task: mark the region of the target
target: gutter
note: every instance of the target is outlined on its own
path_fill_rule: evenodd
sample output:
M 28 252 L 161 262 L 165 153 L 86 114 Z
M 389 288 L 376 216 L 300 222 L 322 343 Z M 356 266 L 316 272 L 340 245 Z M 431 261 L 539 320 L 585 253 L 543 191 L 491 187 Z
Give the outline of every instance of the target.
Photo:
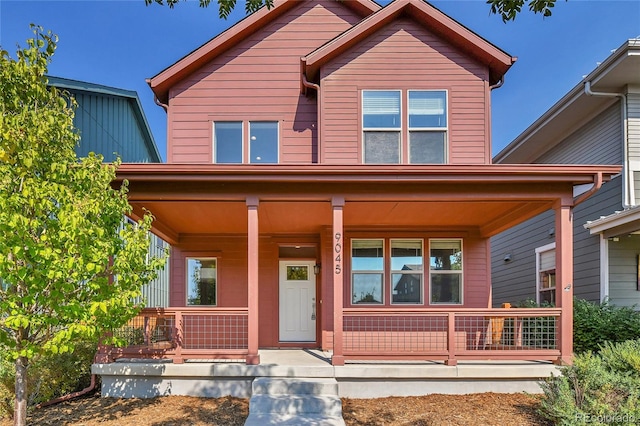
M 165 112 L 168 112 L 168 105 L 161 102 L 158 98 L 156 94 L 154 92 L 154 101 L 156 104 L 157 105 L 163 108 Z
M 632 206 L 630 202 L 631 198 L 630 190 L 631 186 L 630 182 L 631 178 L 629 167 L 628 142 L 628 129 L 627 122 L 628 118 L 627 103 L 627 96 L 623 93 L 595 92 L 591 90 L 591 81 L 587 80 L 584 84 L 584 93 L 590 96 L 615 97 L 620 97 L 622 105 L 621 111 L 622 115 L 623 135 L 623 197 L 623 208 L 627 209 Z

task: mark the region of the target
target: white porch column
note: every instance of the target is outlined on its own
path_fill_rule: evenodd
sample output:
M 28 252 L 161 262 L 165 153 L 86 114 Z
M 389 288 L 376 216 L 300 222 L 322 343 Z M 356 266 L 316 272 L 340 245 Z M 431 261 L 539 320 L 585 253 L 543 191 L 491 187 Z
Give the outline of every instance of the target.
M 563 364 L 571 364 L 573 353 L 573 297 L 574 293 L 573 272 L 573 218 L 572 199 L 571 202 L 564 202 L 560 201 L 554 206 L 555 216 L 556 240 L 556 306 L 562 309 L 559 327 L 559 342 L 560 356 L 556 363 Z
M 258 209 L 259 201 L 257 197 L 253 196 L 246 199 L 246 203 L 248 211 L 248 226 L 247 230 L 248 246 L 247 250 L 248 262 L 247 280 L 248 290 L 248 353 L 246 361 L 247 364 L 260 364 L 260 357 L 258 351 L 259 325 L 259 248 Z
M 332 197 L 333 221 L 332 243 L 333 269 L 333 348 L 332 365 L 344 365 L 343 342 L 343 310 L 344 304 L 343 297 L 344 267 L 343 269 L 344 249 L 343 209 L 345 202 L 343 197 Z

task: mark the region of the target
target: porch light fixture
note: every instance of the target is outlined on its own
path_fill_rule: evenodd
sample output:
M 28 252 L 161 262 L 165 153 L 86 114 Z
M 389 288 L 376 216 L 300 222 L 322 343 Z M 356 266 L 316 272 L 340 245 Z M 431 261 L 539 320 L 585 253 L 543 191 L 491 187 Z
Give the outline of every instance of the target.
M 321 265 L 319 264 L 315 264 L 314 267 L 314 273 L 315 275 L 319 275 L 321 271 Z

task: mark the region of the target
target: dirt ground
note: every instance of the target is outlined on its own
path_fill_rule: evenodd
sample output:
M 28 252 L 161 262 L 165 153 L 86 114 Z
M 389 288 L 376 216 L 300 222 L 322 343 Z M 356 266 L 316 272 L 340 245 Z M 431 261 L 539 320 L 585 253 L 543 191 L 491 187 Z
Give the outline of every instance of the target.
M 431 426 L 476 425 L 493 425 L 534 426 L 551 425 L 535 413 L 540 397 L 523 394 L 484 393 L 465 395 L 445 395 L 437 394 L 420 397 L 394 397 L 375 399 L 343 399 L 343 416 L 348 426 L 400 425 Z M 157 426 L 186 426 L 215 425 L 228 426 L 243 425 L 248 414 L 248 400 L 239 398 L 201 398 L 174 396 L 149 399 L 125 399 L 103 398 L 96 395 L 36 410 L 30 414 L 28 425 L 80 426 L 114 425 Z M 13 423 L 8 419 L 0 419 L 0 426 L 8 426 Z

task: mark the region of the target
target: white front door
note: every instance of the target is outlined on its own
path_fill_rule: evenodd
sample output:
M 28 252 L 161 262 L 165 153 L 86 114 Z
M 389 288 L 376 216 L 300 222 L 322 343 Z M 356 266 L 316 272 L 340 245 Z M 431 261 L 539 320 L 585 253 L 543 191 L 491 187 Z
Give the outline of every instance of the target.
M 279 342 L 316 342 L 316 278 L 314 274 L 314 261 L 280 261 L 279 272 Z

